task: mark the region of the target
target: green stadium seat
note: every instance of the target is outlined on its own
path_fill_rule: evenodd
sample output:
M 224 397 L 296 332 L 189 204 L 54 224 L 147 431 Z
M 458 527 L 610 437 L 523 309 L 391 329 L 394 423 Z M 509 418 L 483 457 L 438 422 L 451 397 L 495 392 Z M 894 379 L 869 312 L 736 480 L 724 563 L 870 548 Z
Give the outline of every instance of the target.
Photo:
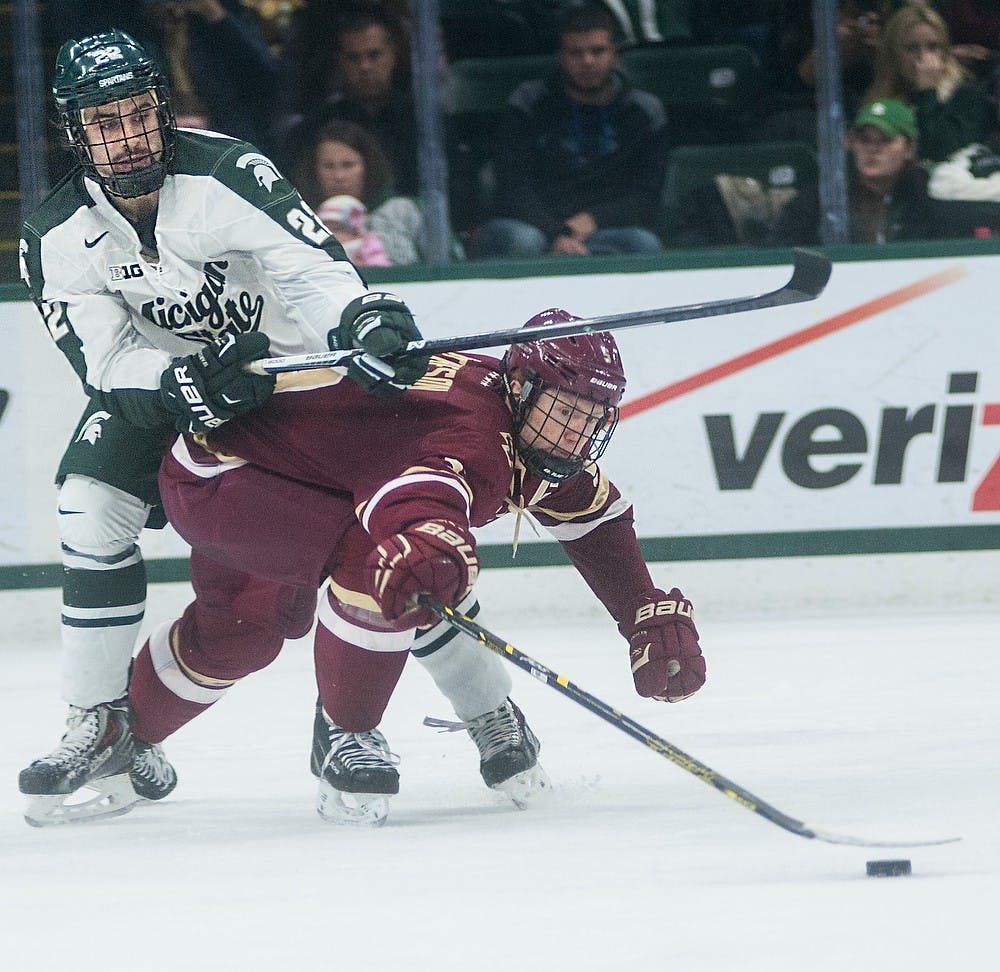
M 624 51 L 621 56 L 622 68 L 635 86 L 655 94 L 664 103 L 670 123 L 670 144 L 698 144 L 749 140 L 745 127 L 759 99 L 762 72 L 755 55 L 749 48 L 737 45 L 695 47 L 650 47 Z
M 684 221 L 683 215 L 690 206 L 712 201 L 711 191 L 717 176 L 726 175 L 755 180 L 765 194 L 783 196 L 785 190 L 792 191 L 815 183 L 818 178 L 818 168 L 814 147 L 802 142 L 772 142 L 732 145 L 680 146 L 671 151 L 662 198 L 660 226 L 665 243 L 676 242 Z M 710 214 L 706 212 L 704 216 L 707 224 Z
M 494 151 L 495 133 L 501 115 L 511 94 L 522 82 L 544 76 L 553 70 L 553 59 L 547 55 L 491 59 L 470 59 L 457 61 L 450 66 L 450 108 L 448 120 L 449 159 L 451 191 L 450 196 L 454 224 L 461 229 L 468 228 L 489 215 L 492 184 L 492 174 L 489 161 Z
M 450 67 L 449 72 L 451 84 L 450 92 L 452 111 L 455 115 L 491 115 L 495 120 L 503 110 L 511 93 L 524 81 L 545 76 L 553 71 L 554 65 L 553 58 L 548 55 L 525 55 L 498 59 L 477 58 L 456 61 Z

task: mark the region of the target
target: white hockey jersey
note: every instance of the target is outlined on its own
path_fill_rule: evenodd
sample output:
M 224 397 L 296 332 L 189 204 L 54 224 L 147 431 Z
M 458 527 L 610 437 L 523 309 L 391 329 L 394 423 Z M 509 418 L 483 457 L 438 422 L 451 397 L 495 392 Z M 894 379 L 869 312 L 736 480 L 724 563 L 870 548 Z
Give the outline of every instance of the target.
M 20 247 L 21 271 L 53 339 L 74 366 L 88 393 L 106 408 L 145 428 L 171 423 L 159 395 L 160 376 L 173 357 L 184 356 L 225 334 L 259 330 L 269 336 L 271 354 L 280 355 L 327 350 L 326 333 L 338 323 L 344 306 L 367 289 L 340 245 L 271 162 L 249 144 L 212 133 L 179 130 L 171 170 L 160 192 L 155 225 L 156 260 L 144 258 L 137 231 L 111 204 L 98 184 L 78 169 L 68 175 L 25 222 Z

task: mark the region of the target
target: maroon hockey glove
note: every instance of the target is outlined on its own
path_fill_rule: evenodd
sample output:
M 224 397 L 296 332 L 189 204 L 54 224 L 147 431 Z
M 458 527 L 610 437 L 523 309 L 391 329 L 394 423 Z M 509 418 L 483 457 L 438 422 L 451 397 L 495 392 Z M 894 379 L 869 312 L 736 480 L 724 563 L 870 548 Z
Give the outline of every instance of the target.
M 437 619 L 429 610 L 416 606 L 417 594 L 426 593 L 446 605 L 453 606 L 464 596 L 475 582 L 479 568 L 474 541 L 466 529 L 452 522 L 441 520 L 430 520 L 415 525 L 382 541 L 367 559 L 366 572 L 369 590 L 386 618 L 399 624 L 401 628 L 432 623 Z
M 698 634 L 692 618 L 692 605 L 677 588 L 672 588 L 668 594 L 656 589 L 638 606 L 632 619 L 619 625 L 619 629 L 629 642 L 631 666 L 636 689 L 639 695 L 669 702 L 680 701 L 696 692 L 705 682 L 706 665 L 698 642 Z

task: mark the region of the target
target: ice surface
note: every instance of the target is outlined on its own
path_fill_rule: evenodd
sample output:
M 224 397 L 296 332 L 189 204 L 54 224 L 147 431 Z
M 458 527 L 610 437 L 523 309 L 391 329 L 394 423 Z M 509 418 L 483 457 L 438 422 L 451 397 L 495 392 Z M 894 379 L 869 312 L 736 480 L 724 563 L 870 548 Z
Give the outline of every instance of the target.
M 370 832 L 336 828 L 317 818 L 308 760 L 314 692 L 309 641 L 290 643 L 273 667 L 246 680 L 212 710 L 167 742 L 181 782 L 171 799 L 107 822 L 38 831 L 24 824 L 15 773 L 57 741 L 61 720 L 54 627 L 59 595 L 49 591 L 0 593 L 6 632 L 0 642 L 0 968 L 6 972 L 115 970 L 456 970 L 682 970 L 686 972 L 844 972 L 984 969 L 995 963 L 994 922 L 1000 895 L 1000 615 L 982 613 L 700 623 L 710 682 L 694 699 L 672 707 L 634 696 L 623 644 L 608 623 L 539 624 L 514 611 L 485 613 L 482 621 L 519 647 L 786 812 L 816 826 L 885 839 L 963 835 L 957 846 L 886 852 L 825 845 L 793 836 L 747 811 L 520 671 L 512 670 L 515 697 L 543 742 L 542 760 L 555 785 L 546 802 L 521 813 L 481 785 L 474 746 L 463 734 L 440 735 L 420 725 L 424 714 L 452 715 L 419 665 L 409 664 L 382 728 L 401 760 L 401 788 L 386 828 Z M 880 856 L 912 858 L 912 877 L 866 879 L 865 860 Z M 183 584 L 151 590 L 150 622 L 166 617 L 188 599 Z

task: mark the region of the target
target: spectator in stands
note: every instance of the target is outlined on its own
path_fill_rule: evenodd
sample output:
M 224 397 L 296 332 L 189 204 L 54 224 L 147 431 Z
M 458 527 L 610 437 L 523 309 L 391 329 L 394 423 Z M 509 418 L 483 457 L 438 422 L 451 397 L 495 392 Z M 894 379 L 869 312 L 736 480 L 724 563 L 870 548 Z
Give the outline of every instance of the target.
M 952 236 L 973 236 L 979 238 L 1000 238 L 1000 62 L 995 62 L 989 85 L 989 92 L 998 112 L 998 126 L 991 141 L 984 143 L 972 143 L 935 166 L 928 184 L 928 191 L 932 199 L 936 200 L 940 220 Z
M 913 109 L 897 100 L 871 102 L 858 112 L 848 136 L 847 145 L 851 158 L 848 192 L 849 241 L 860 243 L 882 243 L 901 240 L 933 239 L 938 235 L 927 190 L 928 174 L 916 162 L 917 126 Z M 802 191 L 787 205 L 775 229 L 773 242 L 777 244 L 814 244 L 819 242 L 820 207 L 818 189 Z
M 331 197 L 348 196 L 358 199 L 368 209 L 367 228 L 377 235 L 392 266 L 418 263 L 423 257 L 423 219 L 419 206 L 412 198 L 394 195 L 391 166 L 375 137 L 361 127 L 350 122 L 339 121 L 331 123 L 319 131 L 297 171 L 296 184 L 306 201 L 316 209 Z M 463 256 L 460 245 L 454 241 L 452 256 L 458 260 Z
M 343 246 L 346 254 L 355 266 L 370 267 L 386 267 L 391 265 L 380 238 L 370 227 L 368 210 L 359 199 L 350 195 L 337 195 L 326 199 L 318 208 L 316 214 L 319 219 Z
M 334 120 L 349 121 L 366 129 L 377 139 L 391 164 L 397 190 L 411 195 L 417 191 L 417 142 L 413 103 L 408 73 L 408 60 L 403 60 L 398 25 L 378 6 L 349 8 L 340 21 L 338 31 L 333 40 L 335 78 L 331 86 L 333 93 L 317 106 L 311 109 L 289 133 L 282 159 L 286 168 L 295 168 L 320 130 Z
M 929 7 L 911 3 L 899 9 L 886 24 L 873 82 L 866 95 L 866 101 L 897 99 L 914 106 L 919 132 L 918 157 L 926 162 L 938 163 L 972 143 L 988 142 L 996 127 L 995 113 L 987 95 L 978 86 L 971 84 L 967 73 L 953 53 L 946 24 L 939 14 Z
M 1000 5 L 994 0 L 948 0 L 940 11 L 946 20 L 952 40 L 952 52 L 966 68 L 980 80 L 988 80 L 992 70 L 992 64 L 1000 47 Z
M 274 106 L 282 100 L 287 77 L 281 62 L 267 47 L 256 12 L 237 0 L 170 0 L 146 5 L 161 31 L 162 62 L 169 76 L 173 95 L 185 97 L 196 96 L 206 108 L 211 129 L 242 139 L 269 150 Z
M 291 14 L 289 34 L 283 53 L 292 77 L 289 105 L 291 113 L 298 118 L 313 113 L 323 101 L 332 96 L 337 91 L 336 47 L 330 40 L 338 36 L 343 26 L 359 13 L 376 9 L 385 15 L 385 20 L 390 26 L 394 44 L 398 51 L 401 66 L 405 68 L 410 59 L 409 43 L 410 19 L 408 0 L 303 0 Z
M 474 232 L 469 244 L 472 254 L 479 257 L 535 256 L 544 253 L 575 255 L 650 252 L 663 249 L 659 239 L 644 225 L 655 219 L 666 158 L 666 118 L 661 103 L 653 95 L 631 88 L 616 68 L 617 55 L 615 21 L 602 6 L 590 5 L 568 11 L 561 25 L 557 73 L 552 77 L 525 82 L 513 92 L 499 127 L 495 160 L 498 216 Z
M 815 141 L 816 52 L 811 4 L 793 0 L 785 0 L 772 16 L 763 67 L 771 97 L 773 115 L 763 122 L 761 133 L 765 140 L 789 139 Z M 836 28 L 844 107 L 849 116 L 854 114 L 872 80 L 880 42 L 885 4 L 878 0 L 839 0 Z

